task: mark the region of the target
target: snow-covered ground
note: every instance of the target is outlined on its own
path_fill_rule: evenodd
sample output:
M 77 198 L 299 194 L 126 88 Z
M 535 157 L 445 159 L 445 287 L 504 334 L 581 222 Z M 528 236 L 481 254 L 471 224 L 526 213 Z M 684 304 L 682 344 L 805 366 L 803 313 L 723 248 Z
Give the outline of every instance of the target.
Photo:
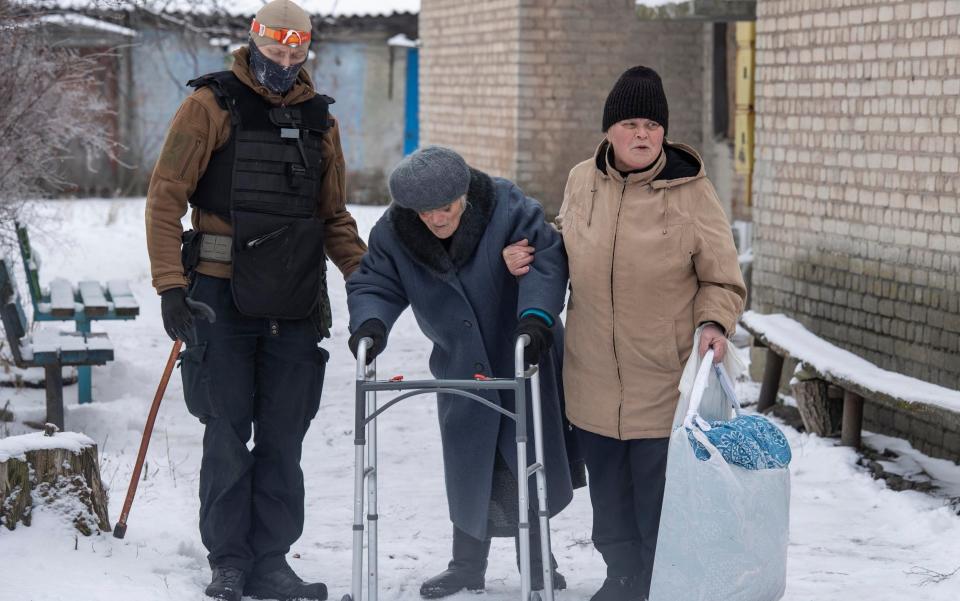
M 787 601 L 848 601 L 855 598 L 873 601 L 955 601 L 960 598 L 960 572 L 938 582 L 936 576 L 960 569 L 960 519 L 941 498 L 914 492 L 892 492 L 856 465 L 856 453 L 827 441 L 786 429 L 794 454 Z M 162 406 L 147 460 L 147 479 L 140 484 L 124 541 L 107 536 L 80 537 L 58 516 L 39 511 L 32 527 L 0 532 L 0 601 L 200 600 L 209 574 L 197 528 L 197 484 L 202 427 L 185 409 L 179 377 L 174 375 Z M 151 288 L 143 232 L 143 200 L 50 202 L 34 205 L 31 234 L 44 259 L 41 278 L 129 278 L 143 311 L 133 322 L 99 323 L 94 327 L 108 332 L 116 347 L 116 361 L 94 369 L 94 404 L 77 406 L 75 385 L 67 388 L 66 428 L 90 435 L 100 446 L 102 476 L 110 492 L 110 518 L 118 516 L 133 465 L 145 416 L 171 344 L 162 331 L 158 298 Z M 387 601 L 416 599 L 421 580 L 445 568 L 450 542 L 434 403 L 427 397 L 400 404 L 385 414 L 380 427 L 381 598 Z M 326 581 L 335 600 L 349 589 L 352 506 L 352 383 L 355 367 L 347 347 L 345 293 L 335 268 L 330 278 L 335 321 L 322 407 L 306 439 L 303 460 L 307 491 L 306 532 L 291 550 L 291 564 L 304 578 Z M 569 508 L 553 521 L 554 551 L 570 586 L 560 599 L 587 599 L 603 581 L 603 563 L 590 544 L 591 514 L 587 490 L 579 490 Z M 402 318 L 380 363 L 380 376 L 427 377 L 428 346 L 408 311 Z M 511 539 L 494 540 L 485 599 L 514 599 L 520 594 Z M 43 419 L 43 390 L 0 388 L 0 408 L 8 401 L 18 421 L 0 425 L 0 436 L 26 432 L 20 421 Z M 960 468 L 948 462 L 928 462 L 945 482 L 960 483 Z M 372 207 L 353 208 L 364 236 L 383 209 Z M 756 396 L 757 387 L 748 382 L 740 387 L 744 397 Z

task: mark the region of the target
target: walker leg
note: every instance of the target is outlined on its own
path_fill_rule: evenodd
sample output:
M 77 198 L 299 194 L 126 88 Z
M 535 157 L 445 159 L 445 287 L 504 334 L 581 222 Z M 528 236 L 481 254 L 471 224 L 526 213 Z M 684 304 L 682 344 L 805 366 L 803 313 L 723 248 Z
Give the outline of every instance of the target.
M 377 601 L 378 597 L 378 533 L 377 528 L 378 520 L 377 483 L 377 422 L 375 418 L 367 425 L 368 439 L 368 466 L 367 470 L 368 510 L 367 520 L 368 530 L 367 536 L 368 552 L 368 597 L 370 601 Z M 376 392 L 368 392 L 366 396 L 367 406 L 367 415 L 373 415 L 376 410 Z
M 531 587 L 531 575 L 529 519 L 530 507 L 528 497 L 528 480 L 526 406 L 526 400 L 525 396 L 526 382 L 524 376 L 522 351 L 523 347 L 518 345 L 515 354 L 516 379 L 517 385 L 515 396 L 516 413 L 517 476 L 519 509 L 518 514 L 518 533 L 520 560 L 521 592 L 521 601 L 530 601 Z
M 352 555 L 352 571 L 351 592 L 353 601 L 362 601 L 363 540 L 364 527 L 363 516 L 364 472 L 365 472 L 364 445 L 362 440 L 355 443 L 355 471 L 354 494 L 354 509 Z
M 531 589 L 531 573 L 530 548 L 528 486 L 526 451 L 526 443 L 520 439 L 527 437 L 521 436 L 518 424 L 517 448 L 518 463 L 517 467 L 518 479 L 519 514 L 518 533 L 519 541 L 521 588 L 521 601 L 529 601 Z
M 538 496 L 538 513 L 540 529 L 541 565 L 543 570 L 544 598 L 548 601 L 553 601 L 554 597 L 553 576 L 553 569 L 551 557 L 551 546 L 549 522 L 549 514 L 547 498 L 546 473 L 543 443 L 542 410 L 540 392 L 539 369 L 531 376 L 531 395 L 534 431 L 535 455 L 538 466 L 536 473 L 536 481 Z
M 364 528 L 364 486 L 366 475 L 366 462 L 365 458 L 366 432 L 365 396 L 362 386 L 364 379 L 365 353 L 363 348 L 358 354 L 358 372 L 355 396 L 355 426 L 354 431 L 355 441 L 354 503 L 353 522 L 351 588 L 352 601 L 362 601 L 363 540 Z

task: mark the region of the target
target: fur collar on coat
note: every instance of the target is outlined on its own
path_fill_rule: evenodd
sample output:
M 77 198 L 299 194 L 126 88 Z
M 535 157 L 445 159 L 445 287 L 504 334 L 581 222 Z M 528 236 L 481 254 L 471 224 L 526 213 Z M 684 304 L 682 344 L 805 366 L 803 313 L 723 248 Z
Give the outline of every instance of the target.
M 449 250 L 445 249 L 443 243 L 428 230 L 415 211 L 392 204 L 389 209 L 392 226 L 399 240 L 415 260 L 441 279 L 447 280 L 472 257 L 489 222 L 496 203 L 496 193 L 492 179 L 484 173 L 471 169 L 471 178 L 467 194 L 467 207 L 463 214 L 459 225 L 450 242 Z

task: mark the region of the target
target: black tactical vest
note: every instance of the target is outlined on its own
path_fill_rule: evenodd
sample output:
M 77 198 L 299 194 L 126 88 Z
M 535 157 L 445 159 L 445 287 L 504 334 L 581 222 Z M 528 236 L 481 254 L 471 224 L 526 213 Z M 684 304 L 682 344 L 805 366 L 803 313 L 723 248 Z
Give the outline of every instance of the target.
M 210 74 L 188 82 L 193 88 L 210 87 L 221 107 L 230 112 L 231 134 L 228 142 L 214 153 L 190 200 L 191 205 L 216 214 L 233 224 L 232 287 L 234 300 L 241 313 L 249 316 L 288 319 L 301 319 L 311 316 L 320 304 L 327 303 L 325 289 L 324 221 L 317 218 L 318 200 L 322 170 L 322 139 L 330 126 L 328 106 L 334 99 L 320 95 L 295 106 L 275 107 L 228 71 Z

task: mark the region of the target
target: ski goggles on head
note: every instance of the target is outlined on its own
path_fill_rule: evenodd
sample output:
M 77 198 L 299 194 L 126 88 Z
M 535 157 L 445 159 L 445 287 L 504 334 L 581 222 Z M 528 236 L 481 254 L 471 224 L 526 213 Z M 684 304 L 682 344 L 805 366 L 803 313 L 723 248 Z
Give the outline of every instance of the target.
M 274 40 L 281 44 L 295 48 L 304 45 L 309 44 L 311 37 L 311 33 L 292 29 L 286 29 L 280 28 L 276 29 L 267 27 L 253 19 L 251 26 L 250 31 L 262 37 L 266 37 Z

